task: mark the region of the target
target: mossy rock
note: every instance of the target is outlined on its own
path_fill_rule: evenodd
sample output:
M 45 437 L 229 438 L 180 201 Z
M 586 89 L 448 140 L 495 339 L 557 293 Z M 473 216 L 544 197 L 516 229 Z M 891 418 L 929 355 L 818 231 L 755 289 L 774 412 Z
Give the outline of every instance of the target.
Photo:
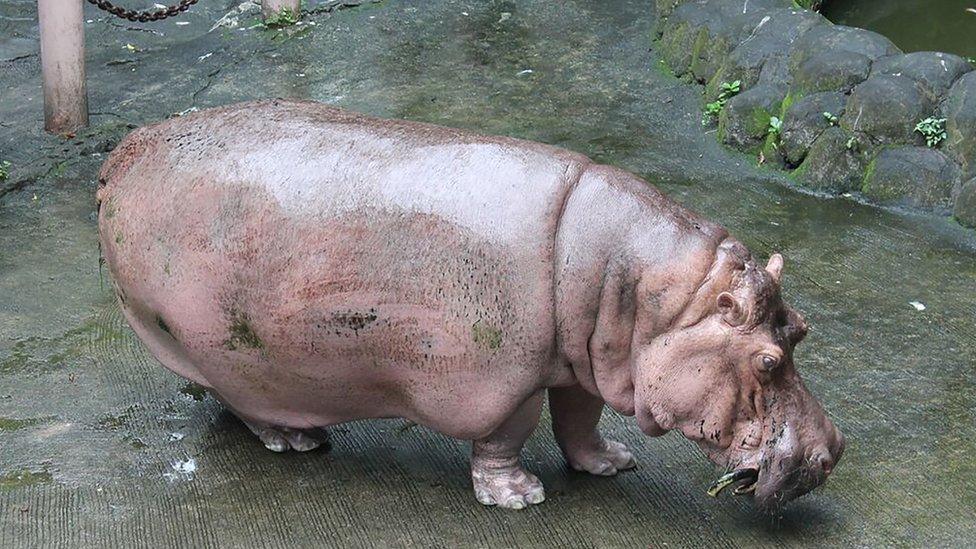
M 793 89 L 799 93 L 808 94 L 827 91 L 848 92 L 869 77 L 871 65 L 871 59 L 862 54 L 840 50 L 828 50 L 809 56 L 793 70 Z
M 823 0 L 794 0 L 796 5 L 805 9 L 813 11 L 817 11 L 821 8 L 823 4 Z
M 677 75 L 683 75 L 691 71 L 697 80 L 704 83 L 714 74 L 730 50 L 744 40 L 766 12 L 783 6 L 786 0 L 752 0 L 742 5 L 724 0 L 699 0 L 680 3 L 661 25 L 659 47 L 663 57 Z
M 654 5 L 656 15 L 660 18 L 667 18 L 677 6 L 688 0 L 655 0 Z
M 659 42 L 658 50 L 662 58 L 675 75 L 679 77 L 687 73 L 691 63 L 692 55 L 692 46 L 694 42 L 693 30 L 690 24 L 685 21 L 666 27 Z
M 780 147 L 787 162 L 791 165 L 796 165 L 802 162 L 813 143 L 824 131 L 835 125 L 823 113 L 829 113 L 839 119 L 844 113 L 847 97 L 838 92 L 822 92 L 803 97 L 792 91 L 784 101 L 783 116 L 783 126 L 781 134 Z
M 780 135 L 776 133 L 768 133 L 760 152 L 760 159 L 763 165 L 774 168 L 783 170 L 788 168 L 782 149 L 780 141 Z
M 961 180 L 961 172 L 958 165 L 941 152 L 927 147 L 913 146 L 899 146 L 883 148 L 870 163 L 866 171 L 863 185 L 861 190 L 865 196 L 884 204 L 910 207 L 941 213 L 948 213 L 952 207 L 953 194 L 958 194 Z
M 953 215 L 960 224 L 967 227 L 976 228 L 976 177 L 961 185 L 960 190 L 957 194 L 953 211 Z
M 915 52 L 885 57 L 877 60 L 872 64 L 871 75 L 888 75 L 903 76 L 911 79 L 916 82 L 930 101 L 937 102 L 942 99 L 955 82 L 963 75 L 973 70 L 973 66 L 963 58 L 952 54 L 940 52 Z
M 941 109 L 946 121 L 945 125 L 947 137 L 944 146 L 948 153 L 962 165 L 964 176 L 968 178 L 976 176 L 976 72 L 969 72 L 960 78 L 949 91 Z
M 800 185 L 814 190 L 835 193 L 842 193 L 860 190 L 867 163 L 863 140 L 859 137 L 839 127 L 831 127 L 826 130 L 814 141 L 803 162 L 793 174 Z M 849 147 L 847 143 L 853 143 L 854 147 Z
M 725 59 L 732 47 L 729 37 L 722 35 L 713 36 L 706 32 L 702 32 L 695 44 L 689 69 L 695 80 L 701 83 L 706 83 L 712 78 Z
M 863 55 L 872 61 L 879 58 L 902 53 L 889 39 L 877 33 L 863 29 L 838 25 L 821 25 L 813 28 L 794 42 L 790 52 L 790 68 L 793 72 L 809 58 L 824 52 L 833 51 L 841 51 Z
M 759 85 L 732 98 L 728 101 L 719 117 L 719 137 L 726 144 L 746 152 L 758 152 L 769 132 L 769 124 L 772 116 L 778 116 L 783 98 L 786 94 L 783 86 Z
M 933 114 L 934 108 L 913 80 L 903 76 L 878 75 L 868 79 L 854 88 L 848 101 L 845 114 L 840 121 L 840 125 L 850 131 L 868 133 L 877 143 L 888 144 L 924 144 L 924 138 L 914 130 L 917 123 Z
M 818 14 L 792 8 L 781 8 L 770 11 L 757 20 L 750 20 L 743 16 L 736 17 L 739 22 L 729 27 L 743 30 L 743 40 L 725 58 L 713 77 L 709 81 L 706 88 L 706 95 L 714 96 L 722 82 L 741 81 L 745 87 L 752 87 L 758 83 L 781 85 L 788 85 L 791 78 L 784 55 L 796 40 L 814 27 L 827 24 L 827 20 Z

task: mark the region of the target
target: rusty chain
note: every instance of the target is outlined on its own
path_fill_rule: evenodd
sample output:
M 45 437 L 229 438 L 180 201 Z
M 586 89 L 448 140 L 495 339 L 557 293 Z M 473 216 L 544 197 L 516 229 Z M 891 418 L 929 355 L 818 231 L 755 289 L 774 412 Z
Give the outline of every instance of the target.
M 121 18 L 134 22 L 140 22 L 159 21 L 179 14 L 188 10 L 192 5 L 196 4 L 199 0 L 181 0 L 178 4 L 154 10 L 139 11 L 133 10 L 129 10 L 113 4 L 107 0 L 86 0 L 91 4 L 102 10 Z

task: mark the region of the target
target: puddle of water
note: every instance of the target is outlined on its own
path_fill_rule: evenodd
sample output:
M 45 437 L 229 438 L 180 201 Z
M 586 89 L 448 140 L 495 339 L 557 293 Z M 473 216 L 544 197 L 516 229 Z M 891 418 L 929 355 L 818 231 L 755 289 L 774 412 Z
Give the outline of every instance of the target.
M 865 28 L 885 35 L 906 52 L 921 51 L 943 51 L 963 56 L 976 56 L 976 12 L 966 11 L 976 8 L 976 3 L 971 0 L 829 0 L 822 9 L 822 14 L 835 23 Z

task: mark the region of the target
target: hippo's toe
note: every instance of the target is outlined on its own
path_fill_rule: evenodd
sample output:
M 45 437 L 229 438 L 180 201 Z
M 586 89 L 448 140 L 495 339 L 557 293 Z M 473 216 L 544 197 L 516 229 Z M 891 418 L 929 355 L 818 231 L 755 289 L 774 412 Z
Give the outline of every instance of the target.
M 262 423 L 242 420 L 245 425 L 259 438 L 266 448 L 274 452 L 285 452 L 290 449 L 301 452 L 313 450 L 317 448 L 328 441 L 328 432 L 324 429 L 312 429 L 304 430 L 270 426 Z
M 592 448 L 582 447 L 567 450 L 567 459 L 571 467 L 575 470 L 602 476 L 612 476 L 623 470 L 634 468 L 637 465 L 633 455 L 624 444 L 610 440 L 601 440 L 601 445 Z
M 545 500 L 544 487 L 539 479 L 519 466 L 500 469 L 472 466 L 472 479 L 477 500 L 484 505 L 496 505 L 503 508 L 516 509 L 523 509 L 529 505 L 541 503 Z

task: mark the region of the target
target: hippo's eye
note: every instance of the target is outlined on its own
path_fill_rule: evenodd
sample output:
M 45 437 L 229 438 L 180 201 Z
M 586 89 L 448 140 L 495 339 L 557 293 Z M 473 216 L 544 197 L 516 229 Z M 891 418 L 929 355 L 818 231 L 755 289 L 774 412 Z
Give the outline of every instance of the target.
M 777 367 L 779 363 L 778 359 L 770 355 L 761 355 L 761 366 L 764 371 L 771 371 Z

